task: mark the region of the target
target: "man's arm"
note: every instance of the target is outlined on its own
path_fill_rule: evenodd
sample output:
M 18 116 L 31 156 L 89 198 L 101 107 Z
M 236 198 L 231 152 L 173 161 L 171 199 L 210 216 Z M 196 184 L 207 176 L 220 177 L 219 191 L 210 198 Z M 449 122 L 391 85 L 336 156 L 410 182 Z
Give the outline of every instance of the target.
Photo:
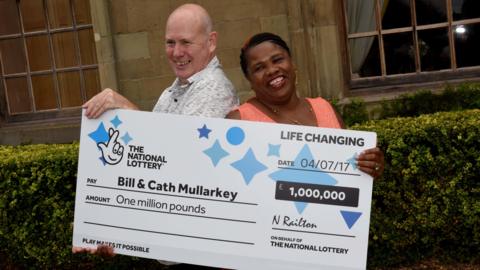
M 117 92 L 109 88 L 106 88 L 101 92 L 96 95 L 84 104 L 82 106 L 85 110 L 85 116 L 88 118 L 97 118 L 106 111 L 112 109 L 118 109 L 116 108 L 125 109 L 138 110 L 137 106 L 124 97 Z

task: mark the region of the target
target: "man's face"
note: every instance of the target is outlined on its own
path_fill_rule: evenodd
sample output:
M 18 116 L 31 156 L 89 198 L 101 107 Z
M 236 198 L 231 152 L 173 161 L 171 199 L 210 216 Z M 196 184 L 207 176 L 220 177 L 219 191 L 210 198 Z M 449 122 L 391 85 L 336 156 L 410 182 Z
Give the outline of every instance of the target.
M 215 33 L 208 34 L 202 24 L 194 18 L 187 18 L 183 17 L 181 21 L 180 18 L 172 18 L 167 22 L 166 33 L 166 52 L 171 68 L 182 83 L 185 83 L 188 78 L 206 67 L 211 59 L 215 48 Z

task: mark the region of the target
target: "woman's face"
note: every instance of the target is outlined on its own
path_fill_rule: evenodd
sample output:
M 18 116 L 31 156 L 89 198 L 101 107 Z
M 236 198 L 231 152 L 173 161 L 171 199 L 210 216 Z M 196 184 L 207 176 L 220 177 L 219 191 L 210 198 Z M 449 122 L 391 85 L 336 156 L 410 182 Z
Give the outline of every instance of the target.
M 295 92 L 295 73 L 292 61 L 287 51 L 280 46 L 271 42 L 267 41 L 255 46 L 249 49 L 246 54 L 248 79 L 252 88 L 256 92 L 256 97 L 262 101 L 272 104 L 282 104 L 288 102 Z

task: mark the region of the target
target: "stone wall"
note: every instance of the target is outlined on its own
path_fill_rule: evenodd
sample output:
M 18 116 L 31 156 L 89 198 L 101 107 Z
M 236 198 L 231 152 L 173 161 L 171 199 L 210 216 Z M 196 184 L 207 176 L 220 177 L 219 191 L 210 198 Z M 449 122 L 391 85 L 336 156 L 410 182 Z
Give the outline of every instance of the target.
M 199 3 L 208 10 L 214 22 L 214 28 L 219 34 L 217 53 L 227 75 L 233 82 L 242 101 L 253 95 L 248 82 L 243 76 L 239 64 L 239 56 L 240 48 L 246 39 L 255 33 L 266 31 L 278 34 L 284 38 L 290 46 L 298 72 L 298 90 L 301 96 L 318 96 L 342 98 L 347 91 L 344 76 L 343 58 L 345 47 L 341 38 L 342 28 L 341 1 L 337 0 L 199 0 L 195 1 L 173 0 L 90 0 L 100 78 L 102 88 L 114 88 L 145 110 L 151 110 L 162 91 L 172 83 L 175 78 L 168 64 L 164 50 L 164 33 L 167 16 L 179 5 L 189 2 Z M 43 143 L 63 143 L 79 139 L 79 117 L 29 122 L 0 128 L 0 144 Z
M 239 49 L 248 37 L 258 32 L 267 31 L 278 34 L 284 38 L 290 46 L 298 69 L 298 89 L 302 96 L 315 96 L 340 97 L 343 91 L 342 58 L 339 31 L 340 1 L 330 0 L 199 0 L 194 2 L 204 6 L 210 14 L 214 22 L 214 28 L 218 33 L 217 54 L 227 75 L 235 85 L 242 102 L 252 95 L 248 81 L 244 78 L 239 65 Z M 177 6 L 191 1 L 165 0 L 91 0 L 100 69 L 102 87 L 115 88 L 145 110 L 151 110 L 161 92 L 173 82 L 174 76 L 169 67 L 164 50 L 164 42 L 165 24 L 168 16 Z

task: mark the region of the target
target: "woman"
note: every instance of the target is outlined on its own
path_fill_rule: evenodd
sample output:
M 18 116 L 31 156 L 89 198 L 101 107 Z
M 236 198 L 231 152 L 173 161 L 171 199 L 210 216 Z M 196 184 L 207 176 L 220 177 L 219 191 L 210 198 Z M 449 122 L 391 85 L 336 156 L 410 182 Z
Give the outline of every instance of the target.
M 242 70 L 256 95 L 227 115 L 228 119 L 234 119 L 302 125 L 332 128 L 344 128 L 343 121 L 333 108 L 330 103 L 322 98 L 299 98 L 296 91 L 296 71 L 292 61 L 290 50 L 286 43 L 277 35 L 270 33 L 261 33 L 254 36 L 247 41 L 241 50 L 240 61 Z M 384 167 L 384 161 L 383 152 L 377 147 L 365 151 L 357 157 L 357 165 L 359 169 L 375 178 L 382 174 Z

